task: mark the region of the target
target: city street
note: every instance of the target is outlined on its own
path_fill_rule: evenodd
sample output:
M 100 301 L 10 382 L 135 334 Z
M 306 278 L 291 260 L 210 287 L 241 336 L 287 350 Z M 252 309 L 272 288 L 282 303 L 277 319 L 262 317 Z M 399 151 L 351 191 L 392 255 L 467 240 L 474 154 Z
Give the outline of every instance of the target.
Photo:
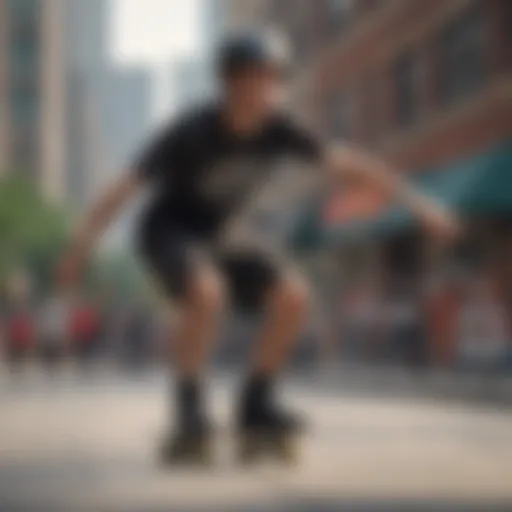
M 165 418 L 164 379 L 155 375 L 132 379 L 102 376 L 82 377 L 69 373 L 51 381 L 36 371 L 22 381 L 15 381 L 4 374 L 0 380 L 0 511 L 69 512 L 86 510 L 143 512 L 147 511 L 214 510 L 306 510 L 389 511 L 414 510 L 473 511 L 512 510 L 512 411 L 410 399 L 355 397 L 337 390 L 321 391 L 290 383 L 285 388 L 295 407 L 310 412 L 311 432 L 305 443 L 301 463 L 294 469 L 285 469 L 271 463 L 248 469 L 236 467 L 232 455 L 232 441 L 226 428 L 219 434 L 218 463 L 215 469 L 198 471 L 182 470 L 163 472 L 155 465 L 154 450 L 162 433 Z M 229 402 L 234 393 L 233 380 L 218 377 L 210 388 L 217 422 L 223 426 L 229 423 Z

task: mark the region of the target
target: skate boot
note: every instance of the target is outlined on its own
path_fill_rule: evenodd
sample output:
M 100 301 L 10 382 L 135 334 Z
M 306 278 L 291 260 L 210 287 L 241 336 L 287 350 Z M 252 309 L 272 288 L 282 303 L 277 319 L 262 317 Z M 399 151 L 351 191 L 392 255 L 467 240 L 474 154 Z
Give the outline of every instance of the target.
M 176 421 L 177 428 L 165 438 L 160 450 L 160 463 L 165 466 L 187 465 L 196 466 L 209 466 L 213 461 L 213 430 L 204 406 L 200 386 L 196 380 L 184 380 L 177 383 L 173 404 L 175 408 L 175 415 L 171 421 Z
M 167 467 L 185 466 L 202 467 L 210 467 L 213 463 L 213 435 L 211 427 L 208 423 L 201 421 L 195 424 L 182 425 L 174 432 L 165 438 L 160 449 L 159 459 L 162 466 Z
M 304 422 L 301 418 L 272 405 L 254 413 L 242 415 L 238 428 L 239 439 L 238 458 L 242 464 L 252 464 L 266 458 L 270 458 L 291 466 L 297 464 L 299 456 L 299 442 L 304 429 Z

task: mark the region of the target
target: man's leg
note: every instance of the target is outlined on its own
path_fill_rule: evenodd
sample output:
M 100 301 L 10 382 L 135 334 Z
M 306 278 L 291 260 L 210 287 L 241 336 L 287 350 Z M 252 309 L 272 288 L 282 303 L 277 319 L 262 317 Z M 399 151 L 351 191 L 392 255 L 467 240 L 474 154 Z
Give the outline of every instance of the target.
M 252 366 L 254 375 L 273 377 L 279 372 L 287 361 L 305 322 L 308 311 L 308 293 L 306 284 L 298 275 L 288 275 L 281 280 L 270 290 L 266 303 L 266 310 L 267 314 L 254 355 Z
M 172 428 L 164 443 L 161 456 L 165 463 L 186 462 L 208 462 L 212 454 L 210 448 L 211 426 L 203 394 L 203 385 L 202 381 L 205 367 L 208 361 L 211 347 L 217 332 L 217 326 L 223 303 L 223 290 L 222 281 L 212 269 L 199 269 L 189 279 L 187 288 L 181 299 L 177 323 L 172 339 L 172 350 L 175 374 L 172 384 L 171 397 L 171 410 L 174 410 Z
M 177 324 L 172 343 L 175 360 L 176 371 L 179 379 L 183 381 L 198 380 L 202 374 L 210 352 L 211 345 L 217 332 L 217 325 L 224 301 L 223 283 L 219 275 L 212 268 L 201 268 L 191 278 L 179 309 Z
M 229 281 L 235 305 L 242 310 L 249 311 L 262 310 L 266 315 L 253 356 L 252 374 L 272 377 L 278 373 L 286 362 L 301 330 L 305 322 L 309 307 L 309 296 L 307 283 L 298 272 L 275 260 L 269 255 L 256 252 L 246 251 L 229 255 L 220 263 Z
M 275 415 L 280 413 L 276 407 L 274 394 L 275 382 L 284 366 L 288 360 L 306 320 L 308 309 L 308 293 L 306 284 L 299 276 L 287 275 L 278 280 L 270 290 L 265 300 L 266 317 L 254 352 L 250 373 L 243 392 L 240 415 L 241 424 L 247 426 L 262 424 L 273 421 L 286 423 L 291 419 L 289 427 L 293 427 L 296 422 L 285 413 L 280 419 Z
M 243 254 L 232 255 L 224 267 L 229 278 L 236 304 L 246 309 L 263 309 L 266 314 L 260 335 L 253 356 L 250 372 L 242 390 L 238 422 L 242 432 L 258 430 L 287 433 L 296 429 L 300 425 L 297 419 L 279 408 L 274 400 L 274 382 L 288 359 L 306 319 L 308 311 L 308 291 L 304 280 L 297 273 L 287 269 L 267 255 L 247 252 Z
M 172 346 L 176 376 L 176 410 L 178 422 L 184 428 L 197 421 L 203 422 L 205 414 L 201 389 L 204 370 L 209 358 L 211 347 L 217 333 L 218 323 L 224 301 L 223 283 L 217 273 L 211 268 L 200 268 L 190 279 L 181 304 L 176 327 L 173 335 Z
M 286 462 L 295 462 L 296 456 L 293 439 L 302 427 L 301 419 L 280 406 L 275 399 L 275 382 L 280 372 L 287 361 L 303 326 L 308 312 L 308 295 L 306 285 L 300 277 L 287 275 L 277 279 L 266 296 L 266 316 L 253 357 L 252 367 L 242 392 L 238 421 L 241 437 L 240 454 L 241 460 L 250 461 L 266 453 L 270 453 Z
M 213 263 L 209 261 L 208 257 L 198 252 L 185 233 L 170 228 L 166 231 L 153 233 L 143 248 L 145 257 L 154 275 L 160 280 L 163 290 L 178 307 L 175 327 L 171 342 L 175 376 L 172 380 L 171 407 L 174 412 L 173 419 L 173 431 L 164 444 L 162 455 L 165 461 L 193 457 L 198 454 L 197 446 L 209 435 L 209 424 L 202 395 L 202 383 L 203 373 L 216 332 L 217 325 L 223 304 L 223 282 Z

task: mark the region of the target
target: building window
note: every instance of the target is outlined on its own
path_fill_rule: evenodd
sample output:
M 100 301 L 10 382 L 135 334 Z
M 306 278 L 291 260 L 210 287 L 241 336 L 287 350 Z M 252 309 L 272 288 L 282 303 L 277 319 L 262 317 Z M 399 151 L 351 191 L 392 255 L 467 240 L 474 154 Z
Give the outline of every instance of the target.
M 377 142 L 382 131 L 383 118 L 382 105 L 382 75 L 378 72 L 374 71 L 365 77 L 361 85 L 362 97 L 362 115 L 364 130 L 364 137 L 367 143 L 373 143 Z
M 399 126 L 404 127 L 412 125 L 416 120 L 418 116 L 420 100 L 419 96 L 420 90 L 420 74 L 419 63 L 414 54 L 410 53 L 405 53 L 396 60 L 394 67 L 395 99 L 395 109 L 396 121 Z
M 11 0 L 10 6 L 12 19 L 10 35 L 10 53 L 8 61 L 10 65 L 10 76 L 12 81 L 16 83 L 34 79 L 39 73 L 38 64 L 38 59 L 40 51 L 40 23 L 38 7 L 38 3 L 33 0 L 21 0 L 14 2 Z
M 272 23 L 282 26 L 288 26 L 303 22 L 308 19 L 308 14 L 311 10 L 315 9 L 316 5 L 314 0 L 294 0 L 293 2 L 289 2 L 289 0 L 274 0 L 267 6 L 267 19 Z
M 366 0 L 366 7 L 369 11 L 370 10 L 376 9 L 382 6 L 384 2 L 384 0 Z
M 9 17 L 14 27 L 28 23 L 35 24 L 40 17 L 41 0 L 8 0 L 7 7 L 9 13 Z
M 296 59 L 296 64 L 299 65 L 303 62 L 303 60 L 309 56 L 311 48 L 311 39 L 307 24 L 296 22 L 289 30 L 289 35 L 292 45 L 293 54 Z
M 503 0 L 504 5 L 505 19 L 505 27 L 506 33 L 508 38 L 509 46 L 512 45 L 512 2 L 509 0 Z
M 295 9 L 291 10 L 287 0 L 274 0 L 269 4 L 267 14 L 269 19 L 271 23 L 276 24 L 280 26 L 287 26 L 295 17 L 298 11 Z
M 39 53 L 40 53 L 38 32 L 19 30 L 13 35 L 11 43 L 10 59 L 9 59 L 11 79 L 16 82 L 36 79 L 39 73 Z
M 35 133 L 29 129 L 21 129 L 21 128 L 12 134 L 11 145 L 11 151 L 14 168 L 24 173 L 29 177 L 35 178 L 35 163 L 37 159 L 36 141 L 37 139 Z
M 21 127 L 33 126 L 37 121 L 39 108 L 37 94 L 32 84 L 28 83 L 23 85 L 19 85 L 11 92 L 11 103 L 12 119 L 16 126 L 23 126 Z
M 360 7 L 362 12 L 367 13 L 375 10 L 381 7 L 383 3 L 383 0 L 359 0 L 361 7 Z
M 349 25 L 354 14 L 355 0 L 329 0 L 327 3 L 326 17 L 330 35 L 337 35 L 345 31 Z
M 486 22 L 483 10 L 477 5 L 449 24 L 441 34 L 440 45 L 440 92 L 441 98 L 445 104 L 452 103 L 469 95 L 480 88 L 484 84 L 486 77 Z
M 346 94 L 338 94 L 331 97 L 331 98 L 327 105 L 327 117 L 329 125 L 329 134 L 335 138 L 348 138 L 351 133 L 352 111 L 353 106 Z

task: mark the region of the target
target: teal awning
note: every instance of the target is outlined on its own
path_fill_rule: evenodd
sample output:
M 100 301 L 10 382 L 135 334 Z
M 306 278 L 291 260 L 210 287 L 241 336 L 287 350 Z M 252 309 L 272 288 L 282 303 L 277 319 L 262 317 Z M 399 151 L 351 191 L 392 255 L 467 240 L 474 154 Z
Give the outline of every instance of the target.
M 417 174 L 411 180 L 426 194 L 437 199 L 466 217 L 494 215 L 512 212 L 512 142 L 476 156 L 470 159 L 453 164 L 449 166 Z M 387 236 L 416 227 L 418 223 L 411 213 L 401 206 L 394 205 L 379 216 L 368 220 L 357 220 L 339 225 L 324 231 L 321 236 L 323 246 L 346 241 L 366 240 L 370 237 Z
M 296 223 L 295 227 L 292 231 L 289 241 L 289 245 L 296 251 L 306 251 L 317 248 L 323 244 L 324 230 L 322 224 L 322 219 L 321 215 L 322 209 L 321 205 L 311 205 L 304 209 Z

